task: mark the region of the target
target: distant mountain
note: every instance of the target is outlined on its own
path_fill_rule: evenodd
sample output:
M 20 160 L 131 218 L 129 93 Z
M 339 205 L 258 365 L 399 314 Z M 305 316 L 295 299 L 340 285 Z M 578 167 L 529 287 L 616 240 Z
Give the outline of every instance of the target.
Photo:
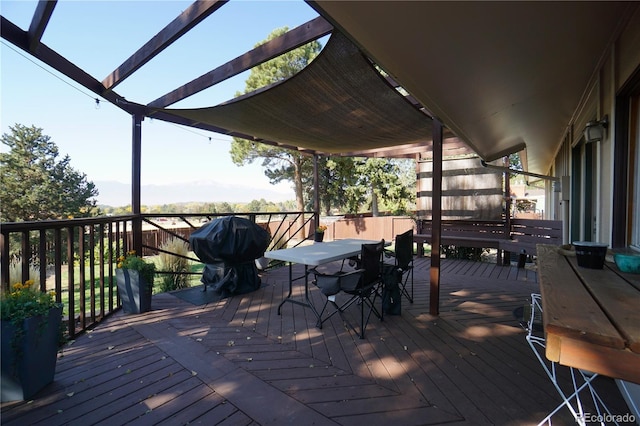
M 199 181 L 195 182 L 183 182 L 161 185 L 142 185 L 141 192 L 141 204 L 146 205 L 156 205 L 187 202 L 225 202 L 236 203 L 262 199 L 275 202 L 296 199 L 293 190 L 284 193 L 280 188 L 268 189 L 252 187 L 231 183 L 224 183 L 212 181 Z M 131 185 L 113 181 L 93 181 L 99 192 L 97 199 L 99 205 L 117 207 L 131 204 Z

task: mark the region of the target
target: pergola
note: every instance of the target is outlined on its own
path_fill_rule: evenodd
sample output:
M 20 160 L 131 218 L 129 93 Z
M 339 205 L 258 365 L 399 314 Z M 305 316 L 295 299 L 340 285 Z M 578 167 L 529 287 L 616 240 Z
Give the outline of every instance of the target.
M 515 2 L 511 3 L 369 2 L 309 1 L 320 16 L 170 91 L 145 104 L 118 95 L 117 86 L 224 5 L 226 1 L 204 0 L 194 2 L 141 47 L 133 46 L 131 56 L 100 81 L 40 41 L 58 1 L 39 1 L 28 29 L 23 29 L 1 16 L 1 37 L 133 116 L 132 213 L 140 214 L 141 122 L 147 117 L 291 149 L 316 156 L 321 154 L 402 157 L 433 151 L 433 247 L 431 269 L 431 313 L 438 314 L 441 176 L 443 152 L 475 152 L 485 161 L 490 161 L 520 151 L 524 168 L 536 173 L 548 173 L 553 156 L 594 73 L 631 6 L 624 2 Z M 324 50 L 306 69 L 288 80 L 219 105 L 195 109 L 171 108 L 173 104 L 279 55 L 328 34 L 332 34 Z M 401 86 L 410 95 L 406 96 L 397 90 Z M 314 205 L 319 211 L 318 195 Z M 375 66 L 385 71 L 384 77 Z

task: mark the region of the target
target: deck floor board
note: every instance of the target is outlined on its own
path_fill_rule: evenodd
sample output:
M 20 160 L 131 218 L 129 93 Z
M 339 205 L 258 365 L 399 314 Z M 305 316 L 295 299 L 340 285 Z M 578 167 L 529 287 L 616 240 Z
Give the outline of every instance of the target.
M 527 303 L 529 296 L 538 289 L 535 270 L 478 262 L 444 259 L 441 265 L 440 316 L 429 315 L 429 258 L 417 258 L 414 265 L 414 304 L 403 298 L 401 316 L 385 315 L 384 322 L 372 317 L 363 340 L 346 324 L 357 323 L 358 310 L 355 305 L 342 316 L 336 314 L 318 329 L 311 309 L 285 302 L 279 315 L 276 309 L 288 292 L 288 266 L 262 273 L 262 286 L 257 291 L 197 307 L 168 293 L 153 296 L 153 311 L 140 315 L 115 314 L 79 338 L 59 357 L 54 381 L 30 402 L 2 402 L 2 425 L 130 424 L 134 425 L 177 424 L 263 425 L 287 422 L 299 424 L 383 425 L 416 425 L 439 424 L 468 425 L 496 424 L 507 425 L 536 424 L 561 401 L 525 341 L 525 335 L 512 310 Z M 612 381 L 603 377 L 598 381 L 619 411 L 626 410 Z M 565 408 L 553 417 L 556 425 L 576 424 Z M 325 297 L 311 284 L 310 296 L 315 306 L 321 308 Z M 295 283 L 294 297 L 303 298 L 302 284 Z M 327 270 L 340 268 L 340 262 L 322 267 Z M 295 264 L 294 275 L 299 275 L 304 269 Z

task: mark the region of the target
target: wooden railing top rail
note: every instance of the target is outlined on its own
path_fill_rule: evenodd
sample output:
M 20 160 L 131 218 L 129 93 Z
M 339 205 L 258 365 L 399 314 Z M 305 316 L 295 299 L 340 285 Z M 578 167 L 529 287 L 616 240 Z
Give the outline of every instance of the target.
M 94 225 L 133 220 L 136 216 L 134 215 L 120 215 L 116 216 L 103 216 L 87 218 L 59 219 L 54 220 L 32 221 L 10 222 L 2 222 L 0 225 L 0 230 L 3 234 L 7 234 L 16 232 L 33 231 L 51 229 L 57 229 L 66 228 L 73 226 Z

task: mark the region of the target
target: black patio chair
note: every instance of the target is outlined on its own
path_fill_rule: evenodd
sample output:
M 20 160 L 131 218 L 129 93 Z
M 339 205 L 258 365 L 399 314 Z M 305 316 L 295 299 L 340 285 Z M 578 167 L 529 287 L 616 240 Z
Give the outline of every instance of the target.
M 413 252 L 413 230 L 409 230 L 396 236 L 395 241 L 395 247 L 394 251 L 387 251 L 386 255 L 394 258 L 394 266 L 397 270 L 398 284 L 401 294 L 405 296 L 411 304 L 414 298 L 413 283 L 414 279 L 413 264 L 414 259 Z
M 347 322 L 342 314 L 346 309 L 355 304 L 360 305 L 360 333 L 355 326 L 351 326 L 361 339 L 364 339 L 366 327 L 372 313 L 383 321 L 383 314 L 382 309 L 378 310 L 375 305 L 377 298 L 382 296 L 383 279 L 382 281 L 384 240 L 374 244 L 363 244 L 360 257 L 358 263 L 359 269 L 348 272 L 340 271 L 334 274 L 326 274 L 314 271 L 315 278 L 314 282 L 320 289 L 327 299 L 322 309 L 316 326 L 322 329 L 322 324 L 336 313 L 340 314 L 341 318 Z M 336 295 L 341 292 L 345 293 L 350 296 L 343 304 L 336 303 Z M 324 318 L 322 316 L 330 302 L 336 309 Z

